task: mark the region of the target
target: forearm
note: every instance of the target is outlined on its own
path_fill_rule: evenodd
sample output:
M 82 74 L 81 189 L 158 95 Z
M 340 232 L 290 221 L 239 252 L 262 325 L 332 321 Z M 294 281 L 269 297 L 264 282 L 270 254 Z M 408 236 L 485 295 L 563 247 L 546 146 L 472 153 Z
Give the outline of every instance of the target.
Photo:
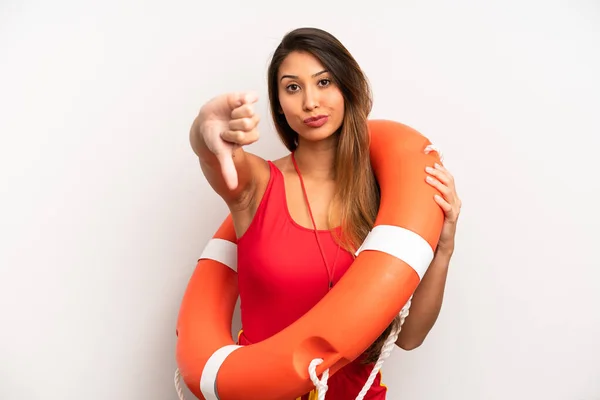
M 446 281 L 451 254 L 441 252 L 436 254 L 421 282 L 415 291 L 412 300 L 409 315 L 406 319 L 403 325 L 396 344 L 400 347 L 406 350 L 411 350 L 421 345 L 437 320 L 442 305 Z

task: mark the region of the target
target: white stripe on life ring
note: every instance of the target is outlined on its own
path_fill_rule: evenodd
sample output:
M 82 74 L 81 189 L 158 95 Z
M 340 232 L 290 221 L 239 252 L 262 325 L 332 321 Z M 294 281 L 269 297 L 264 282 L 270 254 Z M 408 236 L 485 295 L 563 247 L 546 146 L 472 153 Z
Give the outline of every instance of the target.
M 422 279 L 434 256 L 434 252 L 428 242 L 419 235 L 407 229 L 401 227 L 389 225 L 380 225 L 373 228 L 371 232 L 368 234 L 363 243 L 356 253 L 357 257 L 360 252 L 367 250 L 373 250 L 383 252 L 391 255 L 407 263 L 419 276 Z
M 225 359 L 234 351 L 243 346 L 233 345 L 227 345 L 214 352 L 207 362 L 203 370 L 200 381 L 200 389 L 206 400 L 219 400 L 216 388 L 216 381 L 218 372 Z
M 233 270 L 237 272 L 237 245 L 229 241 L 223 239 L 213 238 L 208 242 L 199 259 L 211 259 L 226 265 Z

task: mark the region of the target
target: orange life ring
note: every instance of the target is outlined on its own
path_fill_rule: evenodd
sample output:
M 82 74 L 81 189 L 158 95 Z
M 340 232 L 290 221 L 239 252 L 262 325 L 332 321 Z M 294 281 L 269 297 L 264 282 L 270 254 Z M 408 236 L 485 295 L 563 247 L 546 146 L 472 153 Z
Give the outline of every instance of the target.
M 317 374 L 334 373 L 363 353 L 391 322 L 411 297 L 433 257 L 444 218 L 443 212 L 433 199 L 436 190 L 425 182 L 425 167 L 441 162 L 439 153 L 431 150 L 431 141 L 415 130 L 398 122 L 372 119 L 369 123 L 371 162 L 381 190 L 381 203 L 375 225 L 360 248 L 350 269 L 323 299 L 306 314 L 290 326 L 266 340 L 249 346 L 236 346 L 231 333 L 233 312 L 238 297 L 236 237 L 231 218 L 227 217 L 205 249 L 189 282 L 182 301 L 177 323 L 176 359 L 180 373 L 186 385 L 197 398 L 210 400 L 291 400 L 315 388 L 308 371 L 311 360 L 323 360 L 316 368 Z

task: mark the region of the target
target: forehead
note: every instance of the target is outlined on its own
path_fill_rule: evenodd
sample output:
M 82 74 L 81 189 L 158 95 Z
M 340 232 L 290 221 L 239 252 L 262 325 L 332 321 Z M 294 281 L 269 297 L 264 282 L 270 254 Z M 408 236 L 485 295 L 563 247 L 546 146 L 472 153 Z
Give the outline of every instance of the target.
M 294 75 L 303 78 L 308 78 L 314 74 L 323 71 L 325 68 L 321 62 L 315 57 L 309 53 L 303 52 L 292 52 L 285 58 L 280 66 L 278 74 L 279 78 L 285 75 Z

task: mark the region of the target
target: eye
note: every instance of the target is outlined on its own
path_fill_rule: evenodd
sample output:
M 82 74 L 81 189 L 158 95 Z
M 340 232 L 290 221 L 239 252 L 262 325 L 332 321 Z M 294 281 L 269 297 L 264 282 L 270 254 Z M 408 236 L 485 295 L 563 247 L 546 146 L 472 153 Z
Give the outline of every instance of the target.
M 292 92 L 298 91 L 299 87 L 297 84 L 291 84 L 287 86 L 286 87 L 287 91 Z
M 329 86 L 331 84 L 331 80 L 329 79 L 323 79 L 319 80 L 319 85 L 323 87 Z

